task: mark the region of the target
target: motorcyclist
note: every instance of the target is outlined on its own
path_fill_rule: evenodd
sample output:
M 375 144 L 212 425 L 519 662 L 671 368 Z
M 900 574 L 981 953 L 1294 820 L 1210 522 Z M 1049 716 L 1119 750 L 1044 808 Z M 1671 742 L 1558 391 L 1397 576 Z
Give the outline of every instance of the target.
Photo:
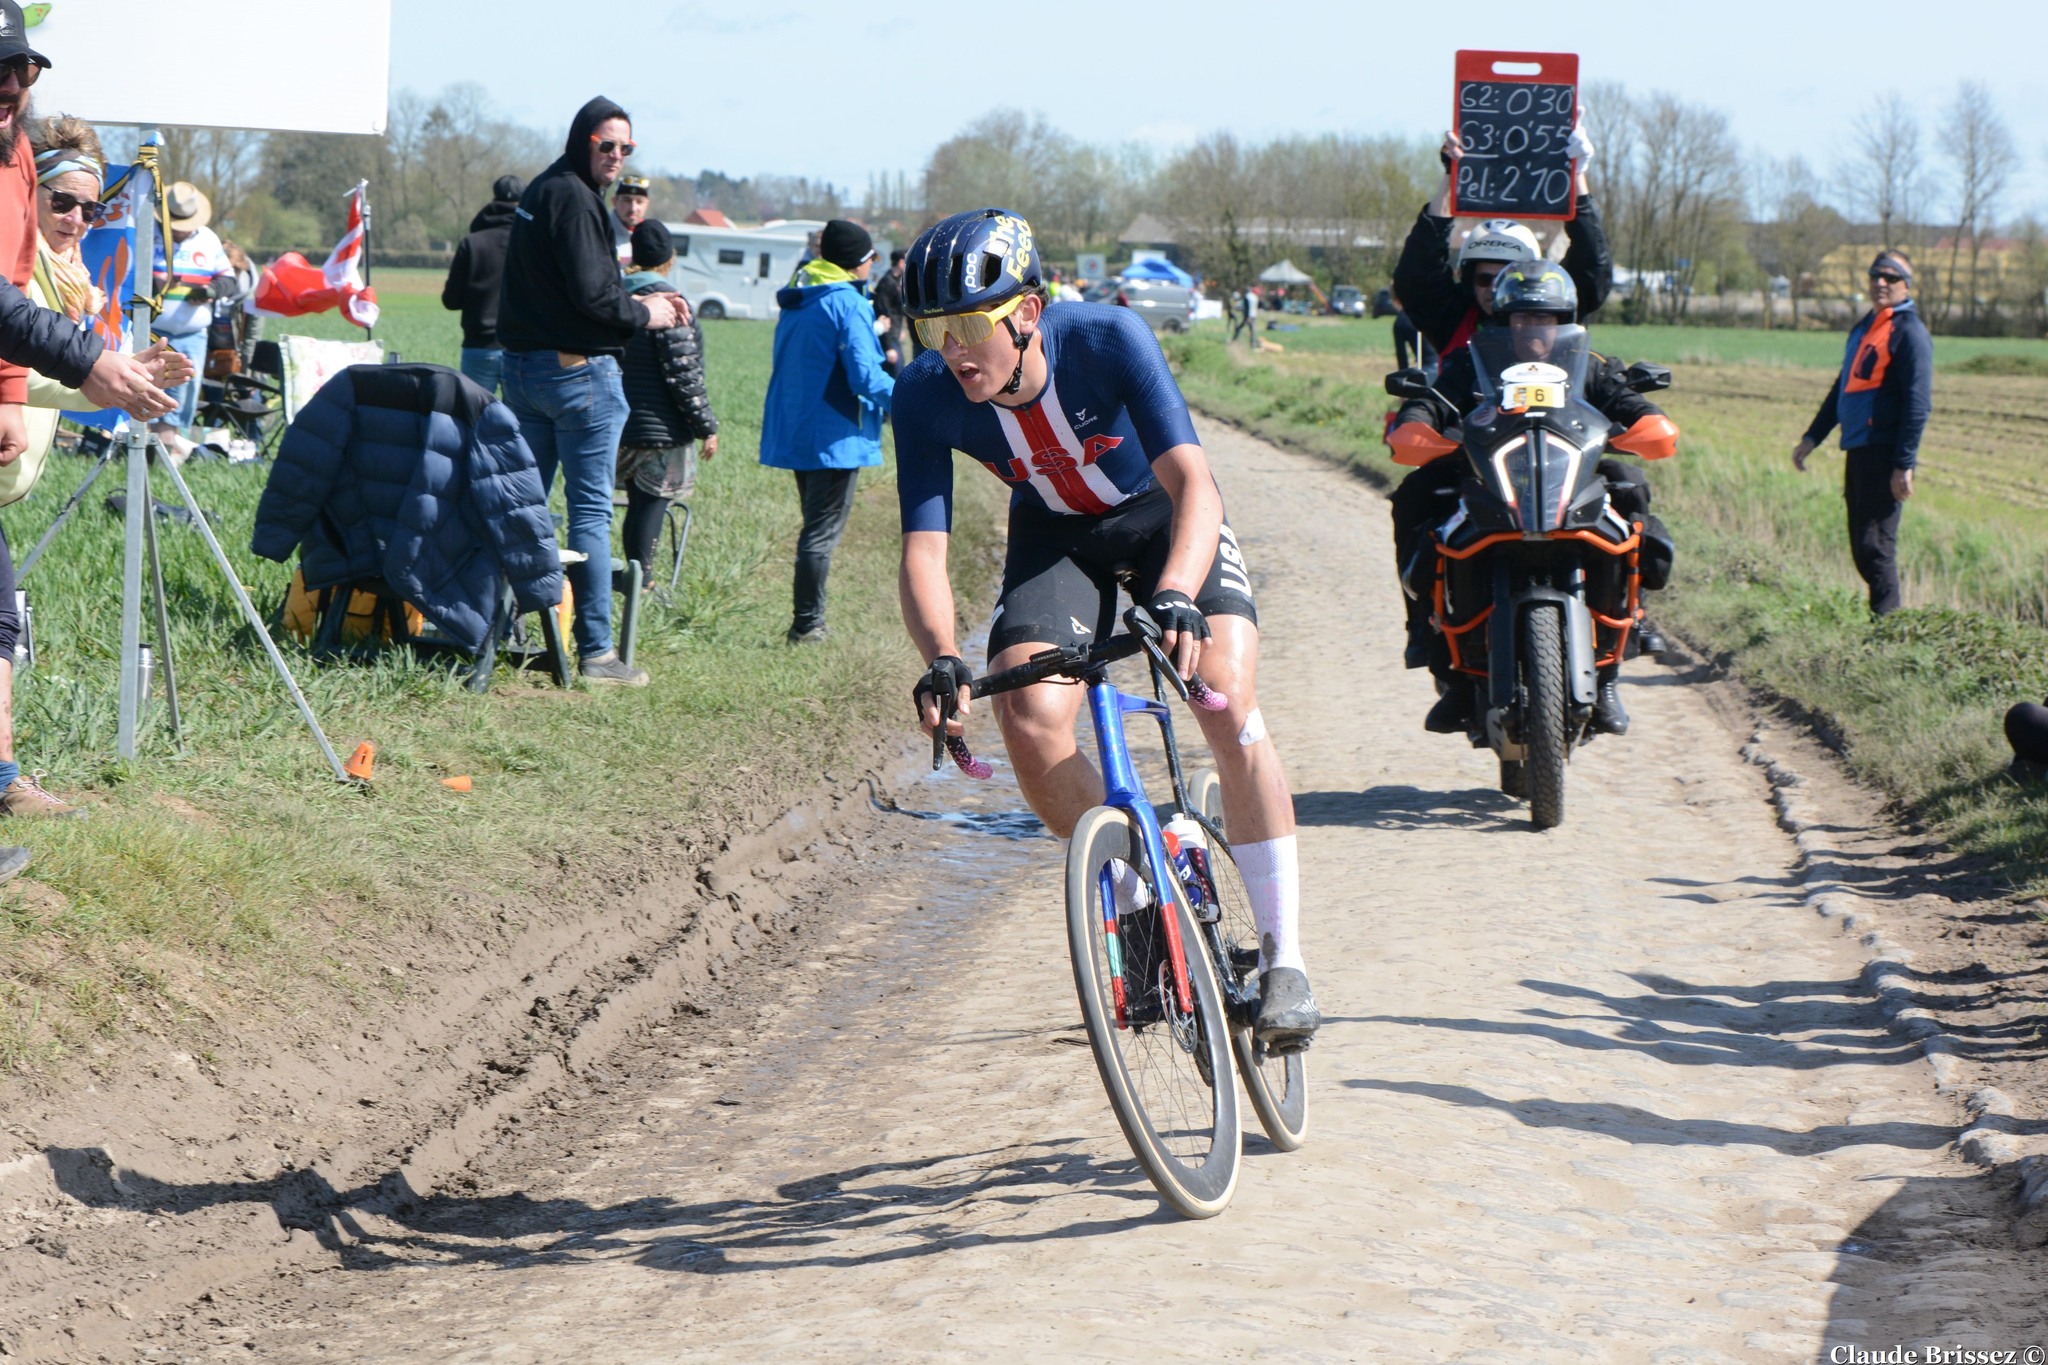
M 1409 317 L 1442 355 L 1463 346 L 1473 330 L 1496 309 L 1495 279 L 1507 265 L 1543 260 L 1543 252 L 1532 230 L 1508 219 L 1486 219 L 1468 233 L 1453 262 L 1450 250 L 1452 188 L 1460 149 L 1455 137 L 1447 135 L 1439 156 L 1447 172 L 1435 196 L 1421 211 L 1404 245 L 1394 276 L 1394 286 Z M 1582 126 L 1574 129 L 1570 146 L 1578 167 L 1574 216 L 1563 225 L 1568 247 L 1561 263 L 1575 289 L 1579 322 L 1596 312 L 1612 291 L 1614 266 L 1597 204 L 1589 191 L 1586 170 L 1594 152 Z
M 1555 263 L 1541 262 L 1505 267 L 1495 285 L 1493 314 L 1486 326 L 1512 328 L 1516 356 L 1529 362 L 1547 359 L 1555 345 L 1557 326 L 1570 324 L 1577 314 L 1575 285 L 1567 272 Z M 1424 549 L 1427 533 L 1452 513 L 1470 461 L 1462 450 L 1439 457 L 1405 477 L 1392 499 L 1397 573 L 1405 574 L 1415 555 Z M 1486 389 L 1470 346 L 1462 346 L 1445 356 L 1435 391 L 1456 406 L 1456 413 L 1446 413 L 1434 399 L 1417 398 L 1404 403 L 1393 425 L 1422 422 L 1439 432 L 1486 400 Z M 1627 428 L 1662 411 L 1628 387 L 1619 361 L 1590 353 L 1582 399 L 1613 421 Z M 1627 520 L 1642 520 L 1667 572 L 1671 538 L 1650 509 L 1651 491 L 1641 468 L 1609 457 L 1597 463 L 1615 510 Z M 1429 620 L 1430 604 L 1412 596 L 1408 600 L 1408 667 L 1428 666 L 1441 683 L 1453 683 L 1448 648 Z M 1618 692 L 1618 666 L 1600 670 L 1591 727 L 1600 733 L 1625 734 L 1630 720 Z M 1427 731 L 1465 734 L 1473 719 L 1471 688 L 1448 685 L 1424 722 Z

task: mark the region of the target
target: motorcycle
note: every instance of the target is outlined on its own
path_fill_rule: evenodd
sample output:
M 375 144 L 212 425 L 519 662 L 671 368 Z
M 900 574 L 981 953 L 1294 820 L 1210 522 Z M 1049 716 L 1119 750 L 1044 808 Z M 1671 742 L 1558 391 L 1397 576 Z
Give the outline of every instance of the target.
M 1598 672 L 1629 657 L 1643 613 L 1645 522 L 1616 510 L 1597 464 L 1610 449 L 1655 460 L 1676 454 L 1677 427 L 1662 415 L 1644 417 L 1623 431 L 1583 397 L 1591 355 L 1584 328 L 1571 324 L 1537 338 L 1505 328 L 1483 329 L 1470 340 L 1483 400 L 1466 417 L 1415 368 L 1388 375 L 1385 390 L 1399 399 L 1429 401 L 1446 423 L 1442 433 L 1421 422 L 1395 426 L 1387 437 L 1397 463 L 1418 466 L 1462 449 L 1468 461 L 1457 509 L 1405 567 L 1403 589 L 1432 605 L 1432 622 L 1448 643 L 1454 685 L 1476 689 L 1472 743 L 1497 753 L 1503 792 L 1528 801 L 1535 829 L 1554 828 L 1564 817 L 1566 764 L 1576 748 L 1590 739 Z M 1639 394 L 1669 388 L 1669 369 L 1640 361 L 1626 371 L 1625 384 Z

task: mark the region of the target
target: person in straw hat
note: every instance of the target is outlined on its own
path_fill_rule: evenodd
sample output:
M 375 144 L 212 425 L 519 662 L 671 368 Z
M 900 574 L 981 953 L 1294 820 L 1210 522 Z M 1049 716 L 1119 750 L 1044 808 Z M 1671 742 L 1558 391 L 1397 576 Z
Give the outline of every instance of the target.
M 188 181 L 175 181 L 165 196 L 172 243 L 169 280 L 164 310 L 155 323 L 152 332 L 190 360 L 196 373 L 169 393 L 179 406 L 157 423 L 156 430 L 172 456 L 188 455 L 191 445 L 184 439 L 196 413 L 208 331 L 212 320 L 214 283 L 234 275 L 234 267 L 218 235 L 208 226 L 212 212 L 209 198 Z

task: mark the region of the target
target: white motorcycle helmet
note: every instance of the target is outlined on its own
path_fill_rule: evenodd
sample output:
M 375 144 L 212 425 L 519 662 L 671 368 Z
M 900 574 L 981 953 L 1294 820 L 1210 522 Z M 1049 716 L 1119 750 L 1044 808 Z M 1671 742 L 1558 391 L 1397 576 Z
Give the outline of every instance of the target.
M 1469 231 L 1458 253 L 1457 268 L 1460 279 L 1466 278 L 1467 266 L 1482 261 L 1508 264 L 1539 261 L 1545 258 L 1540 244 L 1533 231 L 1518 222 L 1504 219 L 1490 219 L 1482 222 Z

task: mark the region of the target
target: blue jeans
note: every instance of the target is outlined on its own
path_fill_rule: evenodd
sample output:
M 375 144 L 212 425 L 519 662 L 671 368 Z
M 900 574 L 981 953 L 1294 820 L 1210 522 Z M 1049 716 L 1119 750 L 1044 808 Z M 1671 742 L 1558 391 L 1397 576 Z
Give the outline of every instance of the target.
M 166 391 L 177 405 L 174 411 L 157 420 L 174 424 L 182 433 L 190 428 L 195 420 L 206 350 L 207 332 L 202 330 L 176 335 L 155 334 L 192 362 L 194 373 L 190 381 Z
M 504 364 L 504 352 L 500 349 L 462 347 L 460 355 L 460 372 L 496 397 L 501 389 Z
M 574 640 L 579 656 L 587 660 L 611 651 L 612 564 L 610 548 L 616 454 L 628 413 L 616 358 L 593 356 L 581 365 L 565 369 L 553 351 L 518 352 L 503 352 L 503 394 L 536 458 L 544 487 L 551 492 L 557 467 L 562 471 L 568 519 L 568 549 L 587 555 L 585 562 L 567 567 L 575 598 Z

